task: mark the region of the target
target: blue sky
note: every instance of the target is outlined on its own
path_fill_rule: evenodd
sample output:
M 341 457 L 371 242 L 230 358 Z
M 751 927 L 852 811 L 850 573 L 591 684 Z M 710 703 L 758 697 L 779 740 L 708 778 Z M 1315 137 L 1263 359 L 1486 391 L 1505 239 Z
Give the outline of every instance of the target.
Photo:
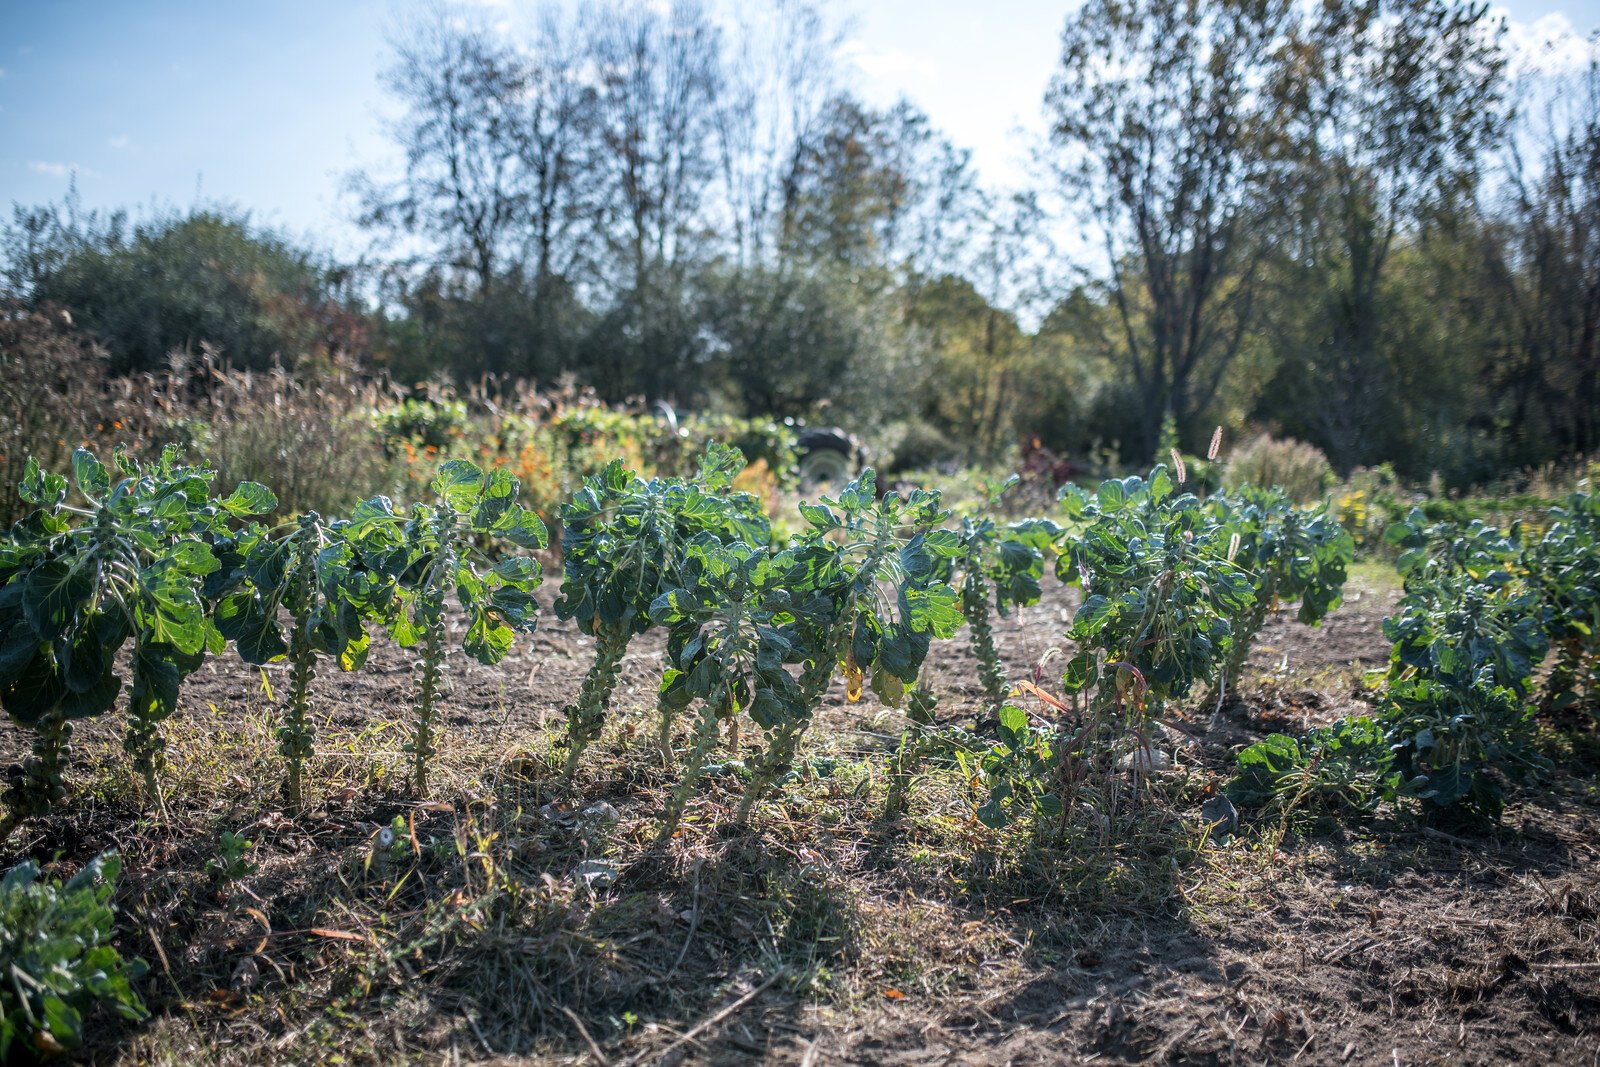
M 184 207 L 199 199 L 225 201 L 252 211 L 256 218 L 348 255 L 362 248 L 362 237 L 349 221 L 353 206 L 342 193 L 345 175 L 359 166 L 383 172 L 396 161 L 382 128 L 390 107 L 380 84 L 396 16 L 414 4 L 376 0 L 278 0 L 250 3 L 161 0 L 0 0 L 0 205 L 58 200 L 75 171 L 81 198 L 88 207 Z M 1054 62 L 1057 34 L 1072 0 L 843 0 L 833 11 L 851 20 L 846 51 L 861 93 L 879 103 L 905 92 L 957 143 L 971 149 L 985 178 L 1003 183 L 1021 179 L 1027 131 L 1041 129 L 1040 99 Z M 1585 34 L 1600 28 L 1600 0 L 1501 0 L 1517 41 L 1526 43 L 1566 28 Z M 491 17 L 515 17 L 533 5 L 515 0 L 473 0 Z

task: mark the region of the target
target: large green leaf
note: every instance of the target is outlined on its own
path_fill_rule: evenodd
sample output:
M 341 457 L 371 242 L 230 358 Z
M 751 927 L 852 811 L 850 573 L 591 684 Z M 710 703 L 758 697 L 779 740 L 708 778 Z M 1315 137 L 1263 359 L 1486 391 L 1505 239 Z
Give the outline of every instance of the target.
M 46 640 L 57 640 L 94 593 L 94 581 L 90 564 L 68 557 L 46 560 L 35 567 L 24 581 L 22 603 L 28 619 L 36 631 Z
M 278 508 L 278 499 L 268 487 L 256 482 L 247 481 L 239 483 L 232 493 L 219 502 L 220 506 L 236 517 L 266 516 Z
M 63 716 L 68 719 L 79 719 L 93 717 L 107 713 L 114 708 L 123 683 L 121 679 L 108 670 L 90 685 L 79 690 L 70 689 L 63 695 L 60 706 Z
M 511 649 L 514 639 L 514 631 L 499 620 L 494 612 L 484 611 L 473 616 L 462 646 L 466 652 L 481 663 L 490 664 L 498 663 Z
M 287 655 L 288 647 L 282 629 L 274 615 L 267 610 L 266 603 L 252 591 L 241 591 L 223 598 L 214 609 L 214 619 L 217 629 L 229 640 L 234 642 L 241 659 L 250 664 L 264 664 Z
M 514 507 L 520 486 L 516 478 L 503 467 L 494 467 L 484 478 L 481 490 L 474 502 L 469 522 L 473 530 L 482 533 L 493 531 L 503 522 Z
M 465 515 L 472 510 L 485 479 L 481 468 L 466 460 L 453 459 L 441 464 L 434 480 L 433 487 L 436 495 L 444 504 L 457 513 Z
M 26 462 L 23 480 L 18 487 L 21 498 L 27 503 L 44 508 L 54 508 L 65 500 L 68 490 L 68 484 L 66 478 L 56 473 L 44 472 L 33 458 L 29 457 Z
M 0 704 L 20 725 L 33 726 L 45 714 L 58 706 L 68 691 L 54 660 L 44 648 L 39 647 L 29 662 L 16 674 L 0 682 Z

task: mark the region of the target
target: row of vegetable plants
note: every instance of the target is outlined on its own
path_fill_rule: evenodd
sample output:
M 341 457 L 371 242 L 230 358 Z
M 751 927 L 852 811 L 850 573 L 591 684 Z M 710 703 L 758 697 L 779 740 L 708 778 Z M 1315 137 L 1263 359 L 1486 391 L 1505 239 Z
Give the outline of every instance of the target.
M 220 498 L 209 491 L 213 472 L 181 463 L 173 450 L 145 469 L 119 452 L 109 469 L 84 449 L 74 456 L 72 479 L 30 465 L 20 492 L 35 509 L 0 546 L 0 700 L 14 722 L 34 732 L 33 752 L 6 798 L 5 834 L 23 819 L 49 810 L 64 794 L 62 775 L 73 722 L 112 711 L 124 686 L 119 652 L 129 643 L 126 748 L 151 800 L 158 796 L 163 722 L 176 711 L 182 681 L 231 643 L 245 664 L 286 661 L 290 674 L 276 732 L 286 768 L 284 794 L 291 807 L 302 803 L 305 764 L 313 754 L 312 683 L 321 662 L 352 672 L 367 659 L 375 628 L 420 651 L 410 750 L 416 789 L 425 793 L 436 711 L 447 667 L 445 599 L 453 594 L 467 616 L 462 651 L 483 662 L 496 663 L 535 622 L 540 569 L 533 551 L 547 544 L 539 518 L 516 503 L 518 484 L 508 473 L 453 460 L 439 467 L 430 500 L 401 513 L 383 496 L 363 503 L 345 520 L 306 513 L 276 528 L 259 521 L 277 507 L 269 488 L 246 482 Z
M 1505 784 L 1550 769 L 1537 744 L 1540 715 L 1569 718 L 1595 706 L 1600 680 L 1600 498 L 1580 491 L 1550 511 L 1542 533 L 1524 542 L 1516 525 L 1508 534 L 1481 522 L 1431 524 L 1420 510 L 1388 530 L 1405 589 L 1397 610 L 1383 625 L 1393 649 L 1381 696 L 1371 716 L 1345 720 L 1301 737 L 1274 735 L 1243 751 L 1230 794 L 1242 803 L 1292 805 L 1307 801 L 1340 811 L 1368 811 L 1384 800 L 1413 802 L 1429 818 L 1484 823 L 1498 821 L 1504 806 Z M 1557 656 L 1540 685 L 1539 672 L 1553 646 Z
M 738 814 L 741 821 L 792 767 L 799 745 L 836 676 L 853 702 L 868 686 L 888 705 L 910 704 L 911 728 L 895 773 L 906 784 L 921 756 L 953 748 L 970 755 L 991 796 L 979 811 L 993 823 L 1022 795 L 1053 809 L 1033 765 L 1046 750 L 1104 747 L 1081 730 L 1065 748 L 1059 722 L 1033 730 L 1012 704 L 990 618 L 1038 601 L 1046 569 L 1086 589 L 1069 637 L 1080 646 L 1062 681 L 1075 710 L 1109 722 L 1150 759 L 1150 725 L 1203 682 L 1223 692 L 1275 598 L 1299 598 L 1302 621 L 1315 622 L 1337 603 L 1350 541 L 1321 510 L 1295 508 L 1280 495 L 1254 489 L 1201 501 L 1166 470 L 1062 494 L 1062 523 L 1042 518 L 1001 525 L 985 514 L 953 517 L 934 491 L 880 495 L 871 470 L 833 497 L 800 506 L 806 527 L 779 544 L 758 498 L 733 488 L 744 462 L 738 450 L 713 444 L 691 478 L 642 478 L 615 461 L 562 505 L 564 578 L 554 611 L 594 639 L 594 658 L 566 715 L 563 762 L 568 779 L 603 728 L 631 638 L 653 627 L 666 631 L 667 659 L 657 699 L 662 757 L 672 763 L 677 719 L 697 704 L 676 790 L 662 817 L 662 835 L 671 835 L 718 739 L 748 719 L 765 739 Z M 176 710 L 182 680 L 230 643 L 245 664 L 286 663 L 288 676 L 277 727 L 287 804 L 304 803 L 306 767 L 315 751 L 313 684 L 320 669 L 359 670 L 378 632 L 419 654 L 408 751 L 414 790 L 426 795 L 449 665 L 449 602 L 465 617 L 459 651 L 492 665 L 537 624 L 544 524 L 518 502 L 519 481 L 505 470 L 453 459 L 439 465 L 426 500 L 402 509 L 380 495 L 336 519 L 308 512 L 276 527 L 262 521 L 277 505 L 269 488 L 250 482 L 215 497 L 209 470 L 183 465 L 171 450 L 146 470 L 119 453 L 109 470 L 86 450 L 74 456 L 72 480 L 30 466 L 21 493 L 36 510 L 13 530 L 0 557 L 0 698 L 15 721 L 35 732 L 34 752 L 7 800 L 7 826 L 45 811 L 62 797 L 62 770 L 72 721 L 110 711 L 123 689 L 117 651 L 130 641 L 126 748 L 151 800 L 159 796 L 163 720 Z M 993 746 L 933 730 L 934 693 L 913 691 L 932 643 L 967 625 Z M 990 486 L 987 511 L 1013 482 Z
M 929 694 L 910 711 L 912 721 L 891 764 L 890 812 L 903 807 L 910 780 L 924 760 L 951 759 L 978 789 L 977 818 L 995 828 L 1022 817 L 1044 824 L 1065 817 L 1077 792 L 1092 773 L 1126 769 L 1137 779 L 1166 765 L 1160 734 L 1177 727 L 1173 711 L 1205 686 L 1219 705 L 1235 680 L 1268 614 L 1282 601 L 1299 601 L 1298 619 L 1313 626 L 1338 605 L 1355 544 L 1323 506 L 1297 507 L 1279 492 L 1249 488 L 1205 496 L 1187 490 L 1187 473 L 1177 457 L 1172 468 L 1157 466 L 1148 476 L 1105 481 L 1092 493 L 1068 484 L 1060 494 L 1062 524 L 1027 521 L 1006 529 L 993 556 L 1007 568 L 994 575 L 995 589 L 1016 592 L 1015 604 L 1036 600 L 1041 557 L 1047 551 L 1059 580 L 1082 587 L 1083 598 L 1066 636 L 1077 647 L 1062 673 L 1060 697 L 1023 682 L 1043 712 L 1031 714 L 1017 703 L 999 702 L 994 720 L 981 730 L 934 725 Z
M 872 472 L 800 510 L 806 525 L 788 538 L 775 534 L 758 498 L 734 488 L 744 457 L 714 444 L 688 478 L 645 478 L 614 461 L 562 505 L 563 582 L 553 609 L 594 640 L 594 656 L 570 706 L 556 756 L 569 781 L 605 727 L 631 640 L 651 628 L 665 632 L 666 657 L 656 697 L 660 751 L 678 778 L 659 816 L 657 843 L 675 835 L 720 740 L 747 724 L 761 733 L 735 819 L 742 822 L 788 778 L 831 687 L 906 708 L 906 733 L 890 760 L 889 815 L 903 812 L 928 761 L 954 764 L 974 789 L 974 816 L 989 826 L 1067 819 L 1091 774 L 1116 771 L 1136 784 L 1164 764 L 1160 739 L 1180 705 L 1225 700 L 1270 612 L 1285 602 L 1312 626 L 1338 606 L 1355 544 L 1324 507 L 1300 507 L 1270 488 L 1191 493 L 1183 465 L 1061 493 L 1058 515 L 1003 524 L 991 517 L 1010 483 L 992 484 L 978 514 L 952 515 L 936 492 L 880 495 Z M 24 773 L 7 795 L 4 831 L 58 803 L 73 722 L 112 711 L 126 693 L 126 751 L 149 800 L 159 797 L 164 721 L 177 710 L 183 680 L 231 644 L 244 663 L 288 666 L 277 726 L 287 804 L 301 806 L 316 741 L 311 710 L 318 670 L 359 670 L 380 634 L 418 654 L 408 754 L 414 790 L 426 794 L 453 653 L 496 664 L 536 625 L 546 531 L 509 472 L 454 459 L 438 466 L 425 500 L 403 507 L 378 496 L 333 519 L 311 512 L 268 526 L 278 501 L 255 482 L 214 493 L 211 473 L 167 452 L 153 465 L 76 453 L 70 478 L 29 466 L 20 492 L 33 510 L 0 545 L 0 703 L 35 739 Z M 1246 749 L 1230 793 L 1242 802 L 1319 803 L 1356 810 L 1407 797 L 1430 811 L 1498 815 L 1500 776 L 1541 765 L 1529 734 L 1536 703 L 1559 715 L 1593 700 L 1600 667 L 1600 503 L 1580 494 L 1554 512 L 1540 539 L 1524 545 L 1487 527 L 1429 527 L 1421 514 L 1391 529 L 1407 594 L 1384 629 L 1395 648 L 1379 712 Z M 0 887 L 0 925 L 45 946 L 44 927 L 78 922 L 77 955 L 0 1007 L 0 1053 L 23 1035 L 68 1047 L 81 1037 L 82 1010 L 99 997 L 132 1019 L 145 1013 L 129 982 L 142 970 L 107 947 L 113 854 L 64 887 L 39 882 L 34 867 L 18 868 Z M 1039 601 L 1047 572 L 1082 589 L 1058 696 L 1007 676 L 991 619 Z M 923 668 L 935 640 L 952 639 L 967 626 L 982 709 L 976 724 L 940 723 Z M 1536 691 L 1536 672 L 1553 644 L 1557 665 Z M 1038 699 L 1037 713 L 1013 699 L 1020 689 Z

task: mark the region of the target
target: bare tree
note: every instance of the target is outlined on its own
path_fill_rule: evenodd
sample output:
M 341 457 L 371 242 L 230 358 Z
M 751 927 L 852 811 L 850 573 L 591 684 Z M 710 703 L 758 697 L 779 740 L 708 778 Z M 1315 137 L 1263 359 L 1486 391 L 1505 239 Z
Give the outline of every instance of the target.
M 1483 244 L 1484 260 L 1510 323 L 1510 339 L 1495 378 L 1512 402 L 1507 423 L 1519 436 L 1524 455 L 1539 456 L 1552 450 L 1583 455 L 1600 448 L 1600 59 L 1592 58 L 1582 76 L 1563 86 L 1538 127 L 1527 126 L 1537 157 L 1530 162 L 1516 139 L 1511 144 L 1505 201 Z
M 771 265 L 782 259 L 785 206 L 792 202 L 804 155 L 821 132 L 828 104 L 838 91 L 841 76 L 835 58 L 842 42 L 839 29 L 829 23 L 821 7 L 806 0 L 778 0 L 769 8 L 741 7 L 726 49 L 722 96 L 715 117 L 723 212 L 733 264 L 740 268 Z
M 614 326 L 596 352 L 603 389 L 613 392 L 633 386 L 651 395 L 669 395 L 682 381 L 681 370 L 693 359 L 697 330 L 689 318 L 685 288 L 690 270 L 708 245 L 707 199 L 716 174 L 715 116 L 722 87 L 721 35 L 698 0 L 675 0 L 664 14 L 642 2 L 615 7 L 596 16 L 590 53 L 599 85 L 599 116 L 605 188 L 604 228 L 617 302 L 611 316 Z
M 365 225 L 432 239 L 444 250 L 448 266 L 468 273 L 480 292 L 489 292 L 508 263 L 517 259 L 531 205 L 524 165 L 524 103 L 530 87 L 527 65 L 508 44 L 486 29 L 462 27 L 439 11 L 397 43 L 398 60 L 389 75 L 389 87 L 406 106 L 406 113 L 391 130 L 405 153 L 405 173 L 398 181 L 383 185 L 362 174 L 355 179 Z

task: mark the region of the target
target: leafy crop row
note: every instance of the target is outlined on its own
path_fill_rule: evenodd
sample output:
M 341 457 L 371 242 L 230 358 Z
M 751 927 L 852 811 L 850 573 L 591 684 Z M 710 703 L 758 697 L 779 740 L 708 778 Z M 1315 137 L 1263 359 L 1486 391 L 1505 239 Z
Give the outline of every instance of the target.
M 786 773 L 836 676 L 853 702 L 869 687 L 886 706 L 909 704 L 911 722 L 896 779 L 907 784 L 918 760 L 953 743 L 933 727 L 934 692 L 915 688 L 932 643 L 968 625 L 991 736 L 955 738 L 989 795 L 980 811 L 993 823 L 1021 796 L 1054 811 L 1046 781 L 1065 752 L 1132 747 L 1151 761 L 1151 726 L 1202 683 L 1224 692 L 1273 602 L 1298 598 L 1302 621 L 1316 622 L 1337 603 L 1351 541 L 1320 509 L 1294 508 L 1279 494 L 1247 488 L 1202 502 L 1161 466 L 1143 478 L 1104 482 L 1093 495 L 1069 486 L 1062 496 L 1062 524 L 1043 517 L 1002 526 L 983 513 L 954 518 L 932 491 L 880 495 L 871 470 L 833 497 L 800 506 L 806 527 L 780 545 L 758 499 L 733 487 L 744 461 L 736 450 L 713 444 L 693 477 L 642 479 L 615 461 L 561 507 L 564 580 L 554 610 L 594 640 L 594 660 L 565 716 L 564 761 L 568 780 L 603 729 L 631 638 L 653 627 L 665 631 L 667 656 L 657 698 L 663 759 L 672 764 L 679 717 L 696 707 L 676 789 L 660 820 L 663 841 L 674 829 L 719 738 L 748 720 L 765 738 L 738 815 L 741 822 Z M 58 802 L 71 721 L 111 711 L 123 688 L 117 651 L 130 642 L 126 747 L 151 800 L 158 795 L 163 720 L 176 710 L 182 680 L 231 643 L 244 663 L 288 665 L 277 729 L 287 804 L 304 804 L 306 766 L 315 753 L 313 686 L 319 669 L 359 670 L 378 632 L 419 653 L 409 752 L 414 790 L 425 795 L 448 678 L 450 601 L 464 618 L 460 651 L 493 665 L 536 625 L 545 526 L 518 502 L 520 484 L 508 471 L 451 459 L 439 466 L 426 500 L 403 509 L 380 496 L 335 519 L 308 512 L 274 528 L 261 521 L 277 507 L 270 489 L 250 482 L 213 497 L 210 471 L 180 464 L 172 451 L 146 470 L 119 454 L 111 471 L 83 450 L 74 457 L 72 481 L 30 465 L 21 493 L 36 510 L 12 531 L 0 557 L 0 699 L 15 721 L 35 732 L 34 753 L 7 802 L 10 825 Z M 1062 681 L 1073 702 L 1058 721 L 1030 724 L 1013 705 L 990 617 L 1036 602 L 1052 560 L 1058 577 L 1084 586 L 1084 601 L 1067 635 L 1078 647 Z M 1010 486 L 990 486 L 990 506 Z
M 1252 802 L 1320 798 L 1362 809 L 1383 798 L 1412 800 L 1427 816 L 1497 821 L 1504 804 L 1504 783 L 1548 767 L 1535 744 L 1538 707 L 1560 714 L 1593 701 L 1600 656 L 1600 507 L 1592 495 L 1579 493 L 1549 513 L 1550 524 L 1539 539 L 1523 545 L 1515 526 L 1509 535 L 1480 522 L 1430 524 L 1420 511 L 1390 527 L 1387 538 L 1398 549 L 1405 594 L 1383 629 L 1392 646 L 1386 689 L 1372 719 L 1352 720 L 1298 739 L 1275 735 L 1239 754 L 1240 774 L 1231 788 L 1237 799 Z M 1553 643 L 1559 652 L 1540 694 L 1537 675 Z

